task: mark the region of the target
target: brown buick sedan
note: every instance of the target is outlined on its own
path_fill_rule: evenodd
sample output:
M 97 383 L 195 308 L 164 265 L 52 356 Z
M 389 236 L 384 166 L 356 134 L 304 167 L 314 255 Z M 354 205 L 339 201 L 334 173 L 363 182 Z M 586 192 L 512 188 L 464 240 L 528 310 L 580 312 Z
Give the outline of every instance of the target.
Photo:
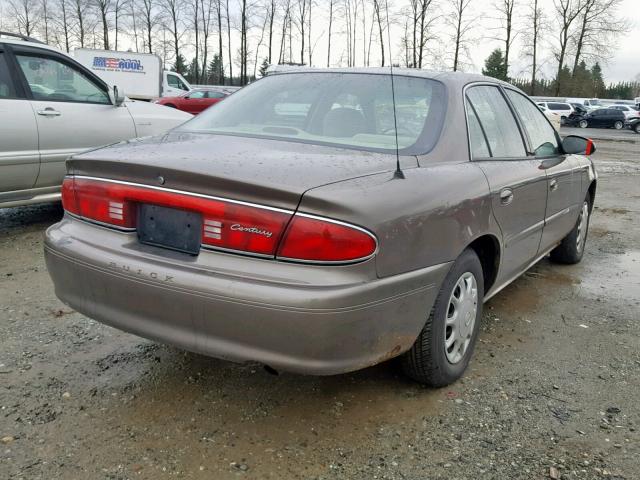
M 595 148 L 590 140 L 571 136 L 561 140 L 545 116 L 525 94 L 510 85 L 481 76 L 413 70 L 327 70 L 297 69 L 273 74 L 235 93 L 219 105 L 163 136 L 132 141 L 74 156 L 67 163 L 68 173 L 63 186 L 64 219 L 47 231 L 45 251 L 48 268 L 60 299 L 83 314 L 123 330 L 200 353 L 234 361 L 258 361 L 273 368 L 320 375 L 352 371 L 398 356 L 408 376 L 432 386 L 447 385 L 463 375 L 476 344 L 483 304 L 546 254 L 561 264 L 581 261 L 596 190 L 596 172 L 588 156 Z

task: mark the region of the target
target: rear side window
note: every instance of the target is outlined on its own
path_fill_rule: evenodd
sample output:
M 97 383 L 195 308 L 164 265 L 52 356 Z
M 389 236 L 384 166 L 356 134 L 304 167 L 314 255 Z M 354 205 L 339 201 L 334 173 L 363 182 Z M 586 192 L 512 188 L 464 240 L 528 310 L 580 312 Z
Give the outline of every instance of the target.
M 468 89 L 466 96 L 468 107 L 474 111 L 481 126 L 488 143 L 490 156 L 497 158 L 512 158 L 527 157 L 522 137 L 510 108 L 498 87 L 490 86 L 478 86 Z
M 15 98 L 16 94 L 7 63 L 4 53 L 0 51 L 0 98 Z
M 521 119 L 530 141 L 533 152 L 537 157 L 546 156 L 557 155 L 559 152 L 555 131 L 543 114 L 539 111 L 531 101 L 523 95 L 515 91 L 507 89 L 507 94 Z

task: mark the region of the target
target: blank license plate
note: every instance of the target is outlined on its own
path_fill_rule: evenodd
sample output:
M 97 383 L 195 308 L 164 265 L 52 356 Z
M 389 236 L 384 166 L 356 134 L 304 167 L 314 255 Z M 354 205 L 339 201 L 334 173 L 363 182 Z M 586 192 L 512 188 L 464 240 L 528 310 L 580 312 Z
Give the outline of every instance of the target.
M 199 252 L 201 242 L 202 218 L 200 214 L 176 209 L 152 205 L 143 204 L 139 206 L 138 219 L 138 236 L 141 243 L 162 247 L 195 255 Z

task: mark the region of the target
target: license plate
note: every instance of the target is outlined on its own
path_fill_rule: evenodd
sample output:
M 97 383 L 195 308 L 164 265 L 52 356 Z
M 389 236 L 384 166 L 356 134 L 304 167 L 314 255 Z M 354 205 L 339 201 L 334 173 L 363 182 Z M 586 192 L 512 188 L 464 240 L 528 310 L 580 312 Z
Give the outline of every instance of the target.
M 142 204 L 139 208 L 138 215 L 138 236 L 141 243 L 175 250 L 195 255 L 199 252 L 201 242 L 202 218 L 200 214 L 176 209 L 153 205 Z

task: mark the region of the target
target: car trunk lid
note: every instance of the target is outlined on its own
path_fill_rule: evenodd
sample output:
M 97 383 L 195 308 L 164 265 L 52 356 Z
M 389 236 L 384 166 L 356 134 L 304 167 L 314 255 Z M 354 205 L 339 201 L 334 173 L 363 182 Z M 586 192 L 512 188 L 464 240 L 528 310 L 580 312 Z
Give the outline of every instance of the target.
M 68 161 L 69 174 L 96 177 L 137 183 L 255 203 L 292 210 L 296 208 L 303 193 L 308 189 L 361 176 L 395 170 L 395 155 L 284 141 L 209 134 L 172 133 L 165 136 L 134 140 L 77 155 Z M 407 160 L 415 165 L 415 158 Z

